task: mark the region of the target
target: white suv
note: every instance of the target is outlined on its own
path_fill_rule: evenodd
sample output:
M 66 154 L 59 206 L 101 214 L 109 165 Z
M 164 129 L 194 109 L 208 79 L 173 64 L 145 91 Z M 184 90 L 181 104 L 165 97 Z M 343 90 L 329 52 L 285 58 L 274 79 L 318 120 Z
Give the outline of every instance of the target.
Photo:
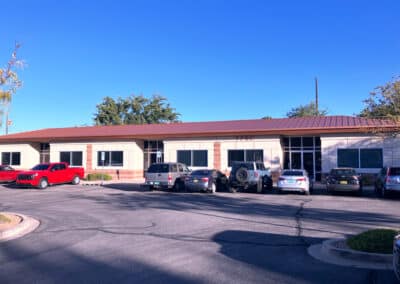
M 264 163 L 260 162 L 233 162 L 232 169 L 229 178 L 229 184 L 230 188 L 234 191 L 237 189 L 245 190 L 245 191 L 251 188 L 255 188 L 258 193 L 261 193 L 265 188 L 272 189 L 272 181 L 271 172 L 269 168 L 265 168 Z

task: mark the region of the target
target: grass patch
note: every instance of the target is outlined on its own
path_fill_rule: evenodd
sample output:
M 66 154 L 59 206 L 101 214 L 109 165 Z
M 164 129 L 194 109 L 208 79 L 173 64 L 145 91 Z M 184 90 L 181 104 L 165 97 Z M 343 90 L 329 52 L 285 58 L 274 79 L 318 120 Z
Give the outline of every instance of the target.
M 0 214 L 0 223 L 8 223 L 12 221 L 9 219 L 9 218 L 2 214 Z
M 110 175 L 101 173 L 91 173 L 87 175 L 86 180 L 89 181 L 95 181 L 102 180 L 107 181 L 112 180 L 112 177 Z
M 393 251 L 393 242 L 394 238 L 399 232 L 395 230 L 391 229 L 373 229 L 375 230 L 370 230 L 349 238 L 347 241 L 347 244 L 351 249 L 366 252 L 372 253 L 391 254 Z

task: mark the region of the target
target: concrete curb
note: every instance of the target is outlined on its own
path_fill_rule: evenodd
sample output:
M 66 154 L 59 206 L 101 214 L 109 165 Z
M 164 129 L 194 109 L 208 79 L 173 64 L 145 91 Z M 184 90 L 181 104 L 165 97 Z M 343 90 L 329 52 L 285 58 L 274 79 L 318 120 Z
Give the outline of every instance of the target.
M 386 270 L 393 270 L 393 256 L 390 254 L 383 254 L 369 253 L 357 251 L 351 249 L 343 248 L 339 248 L 336 244 L 345 240 L 343 239 L 331 239 L 325 241 L 321 244 L 313 245 L 308 248 L 308 253 L 313 257 L 321 261 L 337 265 L 354 267 L 359 268 L 371 269 Z
M 35 230 L 40 224 L 41 223 L 37 220 L 28 216 L 22 214 L 10 212 L 5 212 L 5 213 L 19 216 L 22 220 L 19 224 L 12 228 L 0 232 L 0 242 L 3 242 L 14 239 L 19 238 Z

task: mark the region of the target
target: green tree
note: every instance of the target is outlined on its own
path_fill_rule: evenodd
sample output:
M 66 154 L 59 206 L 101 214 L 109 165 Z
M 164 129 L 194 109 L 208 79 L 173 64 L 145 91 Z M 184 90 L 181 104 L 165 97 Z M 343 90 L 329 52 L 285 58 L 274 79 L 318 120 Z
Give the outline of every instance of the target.
M 400 118 L 400 77 L 395 77 L 393 80 L 381 86 L 376 87 L 370 94 L 369 98 L 363 101 L 366 107 L 360 112 L 359 116 L 363 117 L 374 118 Z
M 179 118 L 180 114 L 176 112 L 174 108 L 171 107 L 166 98 L 158 95 L 154 95 L 150 98 L 147 98 L 141 95 L 137 96 L 132 95 L 124 99 L 122 98 L 114 99 L 106 96 L 101 103 L 97 105 L 97 111 L 94 116 L 94 121 L 96 125 L 110 125 L 133 124 L 151 124 L 158 123 L 179 122 Z
M 10 58 L 5 67 L 0 68 L 0 115 L 0 126 L 2 126 L 5 115 L 6 123 L 6 135 L 8 131 L 8 119 L 9 111 L 13 95 L 15 94 L 18 89 L 22 86 L 22 82 L 19 78 L 16 69 L 20 67 L 21 69 L 24 65 L 24 62 L 17 57 L 17 52 L 20 47 L 19 43 L 16 43 L 13 51 Z
M 303 105 L 293 108 L 286 114 L 288 118 L 300 117 L 319 116 L 326 116 L 328 112 L 326 109 L 318 109 L 317 111 L 316 104 L 313 102 L 308 103 L 310 104 Z

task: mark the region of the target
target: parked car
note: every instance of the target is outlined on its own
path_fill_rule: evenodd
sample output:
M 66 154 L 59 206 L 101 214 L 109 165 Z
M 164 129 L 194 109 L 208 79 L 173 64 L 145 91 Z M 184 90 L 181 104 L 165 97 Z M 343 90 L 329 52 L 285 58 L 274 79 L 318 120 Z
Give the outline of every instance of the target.
M 383 167 L 379 173 L 375 183 L 375 189 L 376 193 L 383 197 L 387 197 L 391 192 L 396 192 L 394 191 L 400 192 L 400 167 Z
M 279 178 L 277 185 L 278 189 L 279 192 L 288 191 L 295 191 L 303 193 L 307 195 L 309 195 L 312 189 L 312 183 L 309 178 L 308 174 L 306 170 L 298 169 L 293 169 L 291 170 L 284 170 Z
M 225 174 L 217 170 L 213 169 L 204 169 L 202 170 L 196 170 L 191 172 L 191 174 L 186 177 L 185 182 L 185 189 L 192 191 L 201 191 L 214 193 L 217 191 L 226 190 L 228 186 L 228 179 Z
M 362 194 L 362 185 L 361 178 L 356 172 L 353 168 L 335 168 L 331 170 L 329 175 L 326 180 L 326 185 L 328 193 L 337 192 L 354 192 L 360 195 Z
M 61 162 L 59 163 L 47 163 L 39 164 L 34 167 L 28 171 L 24 171 L 20 172 L 17 176 L 16 184 L 23 186 L 30 186 L 37 187 L 41 189 L 45 188 L 49 185 L 61 184 L 66 183 L 79 184 L 80 180 L 84 177 L 84 169 L 81 167 L 69 167 L 68 163 Z
M 16 170 L 13 168 L 7 165 L 0 165 L 0 182 L 15 182 L 18 174 L 22 171 L 19 170 Z
M 272 180 L 271 171 L 267 168 L 265 168 L 264 163 L 260 162 L 233 162 L 231 172 L 229 178 L 229 185 L 231 189 L 235 191 L 236 189 L 245 190 L 245 191 L 253 187 L 259 193 L 263 191 L 263 189 L 272 189 Z
M 393 257 L 393 267 L 396 275 L 399 280 L 400 280 L 400 235 L 397 235 L 394 240 Z
M 185 164 L 179 163 L 155 163 L 150 166 L 145 174 L 145 183 L 149 188 L 151 190 L 155 188 L 160 188 L 173 189 L 177 191 L 183 190 L 185 185 L 185 178 L 190 174 L 190 170 Z

